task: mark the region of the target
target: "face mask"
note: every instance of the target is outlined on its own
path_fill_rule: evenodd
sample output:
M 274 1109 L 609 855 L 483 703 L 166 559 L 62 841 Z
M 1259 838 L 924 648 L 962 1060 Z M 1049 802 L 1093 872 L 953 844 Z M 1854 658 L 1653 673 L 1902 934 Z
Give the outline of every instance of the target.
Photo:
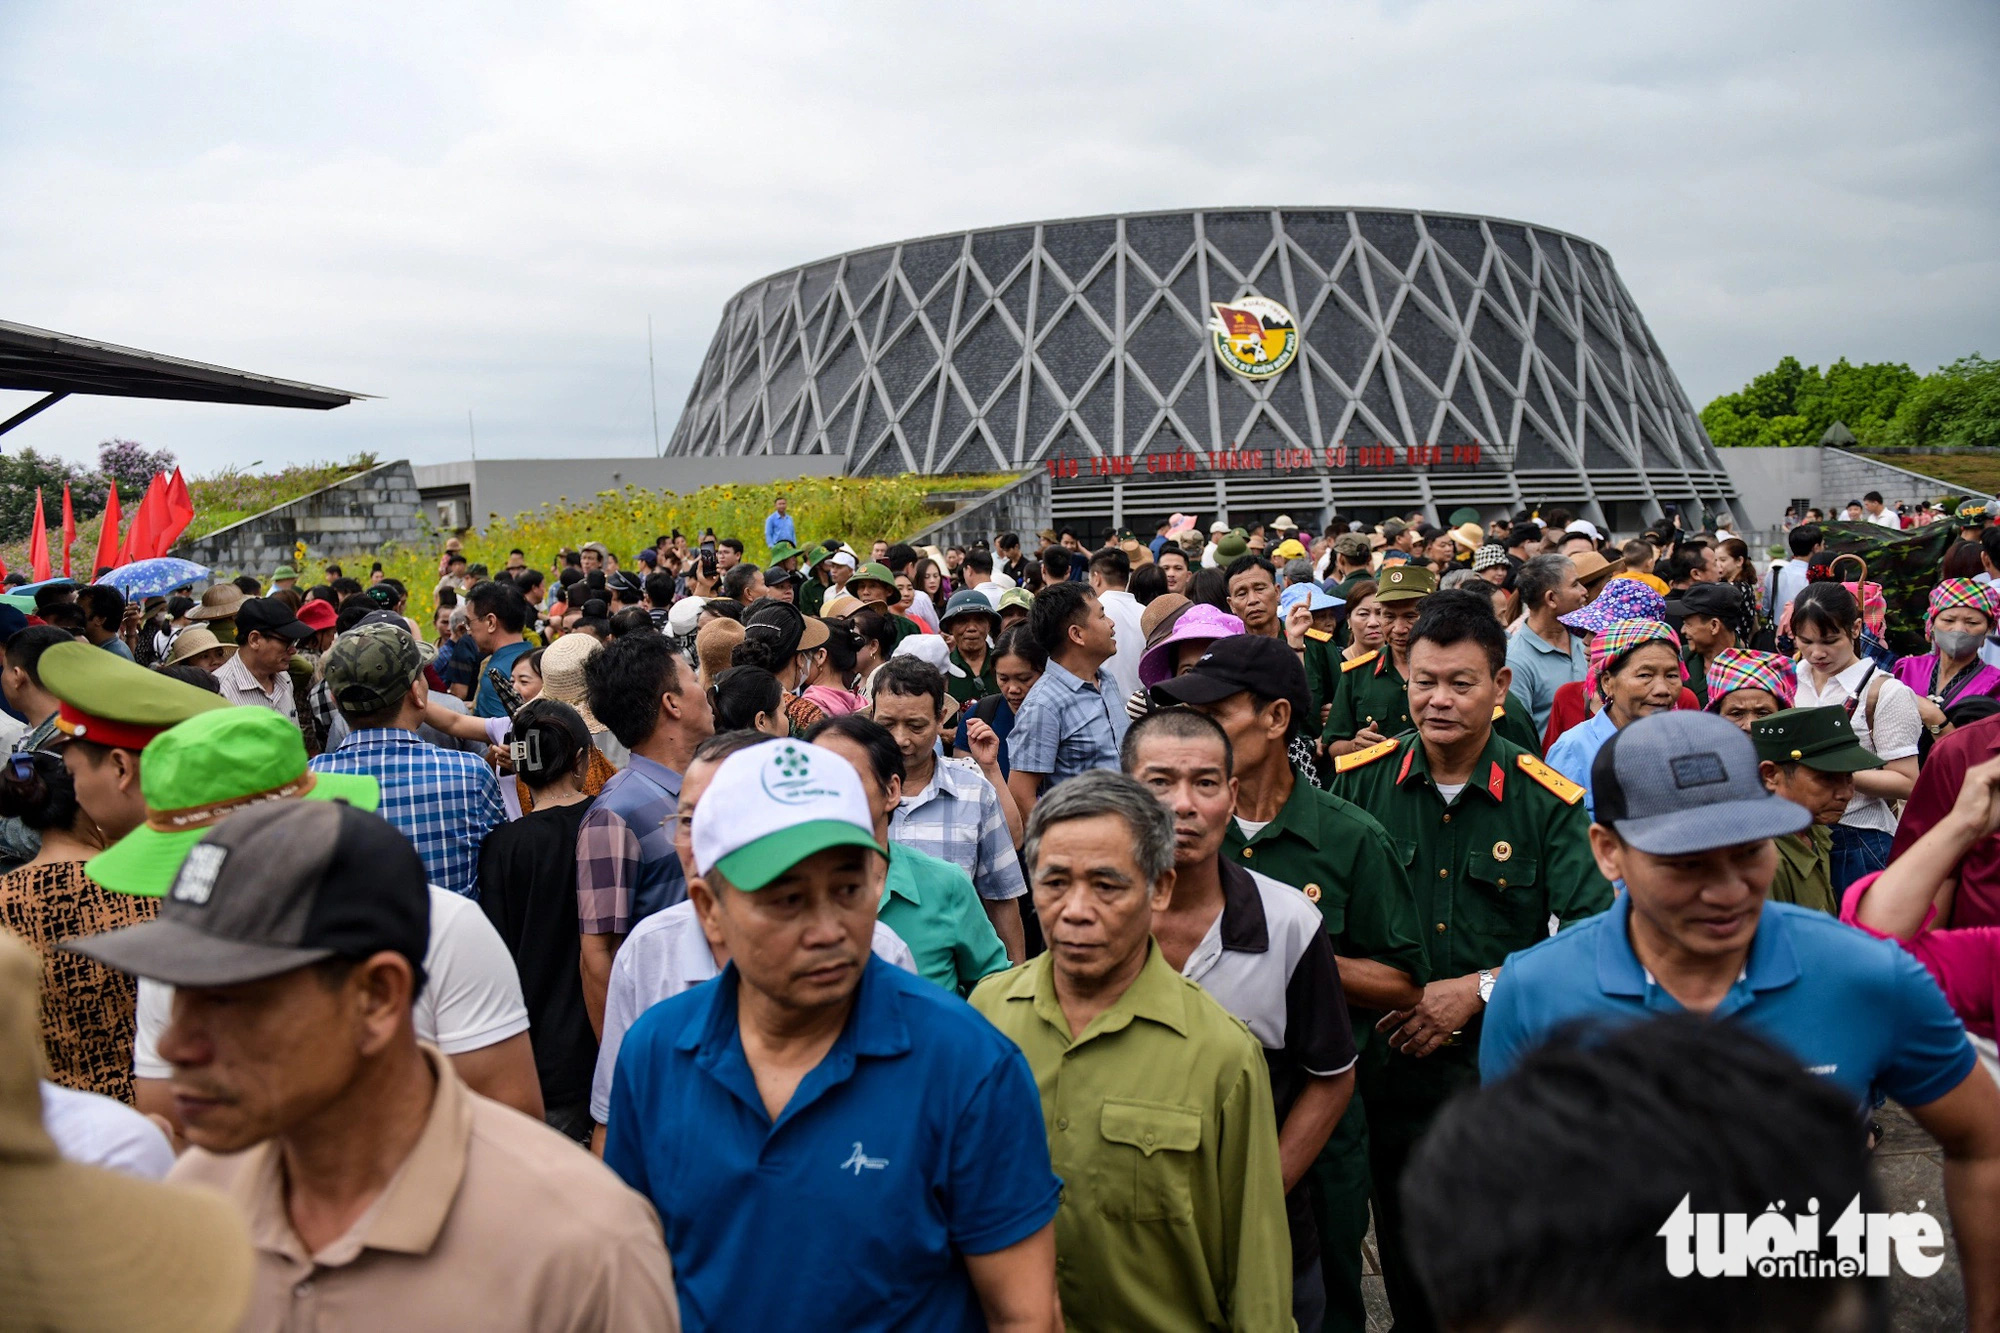
M 1942 630 L 1933 630 L 1933 643 L 1942 656 L 1955 659 L 1969 656 L 1977 652 L 1986 637 L 1977 632 Z

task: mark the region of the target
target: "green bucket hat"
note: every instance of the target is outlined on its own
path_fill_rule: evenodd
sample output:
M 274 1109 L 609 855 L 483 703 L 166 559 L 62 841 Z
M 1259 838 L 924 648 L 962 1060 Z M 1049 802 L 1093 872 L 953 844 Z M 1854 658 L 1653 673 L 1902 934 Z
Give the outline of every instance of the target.
M 803 567 L 806 572 L 812 572 L 822 563 L 834 554 L 837 548 L 829 547 L 822 543 L 808 548 Z
M 769 565 L 775 565 L 787 559 L 794 559 L 801 555 L 800 550 L 792 543 L 788 541 L 781 541 L 770 548 L 768 559 Z
M 203 713 L 157 735 L 142 752 L 141 787 L 148 807 L 145 823 L 85 864 L 87 877 L 111 890 L 139 896 L 164 897 L 188 853 L 212 827 L 236 810 L 280 799 L 338 800 L 372 813 L 379 804 L 379 785 L 373 776 L 310 772 L 302 736 L 296 725 L 273 710 L 260 707 L 234 707 Z
M 273 582 L 288 579 L 296 580 L 299 576 L 296 570 L 288 565 L 281 565 L 274 570 L 271 576 Z

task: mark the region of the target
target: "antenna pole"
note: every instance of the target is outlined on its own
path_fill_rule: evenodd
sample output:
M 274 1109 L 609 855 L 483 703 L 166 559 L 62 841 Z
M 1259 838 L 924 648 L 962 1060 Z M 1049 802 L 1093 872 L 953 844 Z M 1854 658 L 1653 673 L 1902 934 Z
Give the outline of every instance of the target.
M 651 396 L 652 424 L 656 457 L 661 456 L 657 403 L 657 384 L 654 355 L 653 322 L 650 313 L 647 320 L 648 338 L 649 387 Z

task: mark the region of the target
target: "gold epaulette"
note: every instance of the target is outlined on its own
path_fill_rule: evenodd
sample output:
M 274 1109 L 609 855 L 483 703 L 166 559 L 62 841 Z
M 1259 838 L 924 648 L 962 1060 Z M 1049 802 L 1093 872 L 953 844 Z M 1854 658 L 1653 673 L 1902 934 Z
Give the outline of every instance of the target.
M 1360 750 L 1335 757 L 1335 768 L 1337 773 L 1344 773 L 1382 758 L 1394 752 L 1398 747 L 1398 742 L 1393 738 Z
M 1531 754 L 1523 753 L 1517 757 L 1517 765 L 1524 774 L 1568 805 L 1575 805 L 1584 797 L 1585 789 Z
M 1506 713 L 1506 708 L 1504 704 L 1495 706 L 1492 715 L 1491 720 L 1496 722 L 1502 719 Z
M 1380 650 L 1375 650 L 1358 657 L 1344 661 L 1340 667 L 1343 673 L 1373 662 L 1378 658 Z
M 1304 637 L 1324 643 L 1331 641 L 1333 637 L 1332 632 L 1315 629 L 1307 629 Z

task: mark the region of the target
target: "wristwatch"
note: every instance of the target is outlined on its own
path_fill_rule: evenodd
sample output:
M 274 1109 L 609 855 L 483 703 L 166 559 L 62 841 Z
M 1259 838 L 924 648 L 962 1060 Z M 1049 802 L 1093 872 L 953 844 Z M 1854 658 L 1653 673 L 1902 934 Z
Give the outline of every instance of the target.
M 1478 995 L 1482 1005 L 1490 1003 L 1490 999 L 1496 983 L 1496 977 L 1490 969 L 1480 969 L 1477 974 L 1478 982 Z

